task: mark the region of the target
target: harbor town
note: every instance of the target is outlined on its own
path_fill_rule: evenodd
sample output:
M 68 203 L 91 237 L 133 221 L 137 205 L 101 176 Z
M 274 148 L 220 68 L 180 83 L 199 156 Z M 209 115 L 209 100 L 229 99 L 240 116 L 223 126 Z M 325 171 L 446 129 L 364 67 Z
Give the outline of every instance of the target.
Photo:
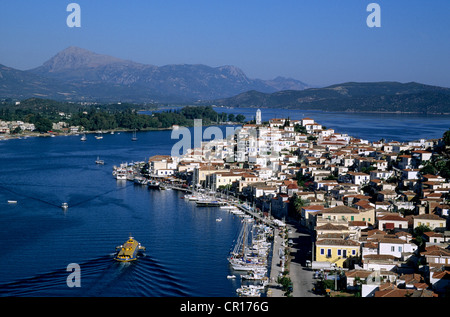
M 325 127 L 311 118 L 294 119 L 278 118 L 261 123 L 261 111 L 257 110 L 254 122 L 244 124 L 225 137 L 204 142 L 198 147 L 187 149 L 180 155 L 156 155 L 143 162 L 115 166 L 113 173 L 117 179 L 129 180 L 152 189 L 184 191 L 184 199 L 201 207 L 214 205 L 242 216 L 241 245 L 229 259 L 233 267 L 249 272 L 246 277 L 259 280 L 259 284 L 236 290 L 243 296 L 259 296 L 264 289 L 268 296 L 296 296 L 301 288 L 304 296 L 419 297 L 436 297 L 448 295 L 450 278 L 449 181 L 445 167 L 438 172 L 432 162 L 448 162 L 447 131 L 441 139 L 422 139 L 408 142 L 384 141 L 371 142 L 334 131 L 332 127 Z M 303 232 L 311 240 L 300 249 L 296 246 L 297 230 Z M 247 226 L 253 222 L 257 232 L 249 244 Z M 306 274 L 311 282 L 306 284 L 298 279 Z M 301 254 L 302 263 L 295 263 L 296 254 Z M 268 241 L 273 242 L 269 258 Z

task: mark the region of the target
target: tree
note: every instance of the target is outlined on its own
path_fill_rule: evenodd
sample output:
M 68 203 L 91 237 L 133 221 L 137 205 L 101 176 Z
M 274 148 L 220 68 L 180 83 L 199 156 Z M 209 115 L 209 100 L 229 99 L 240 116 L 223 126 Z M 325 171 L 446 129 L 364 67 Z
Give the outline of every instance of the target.
M 299 211 L 302 207 L 306 205 L 307 203 L 306 201 L 302 200 L 302 198 L 298 196 L 296 196 L 294 201 L 294 205 L 297 211 Z
M 295 124 L 294 127 L 294 131 L 298 133 L 306 134 L 307 132 L 306 127 L 303 126 L 299 124 Z
M 15 134 L 20 134 L 22 131 L 23 130 L 19 127 L 21 126 L 18 126 L 10 133 Z
M 36 116 L 39 117 L 34 121 L 35 129 L 39 132 L 47 132 L 51 130 L 52 128 L 52 122 L 48 119 L 40 116 Z
M 435 175 L 437 173 L 437 169 L 430 163 L 426 165 L 421 169 L 420 168 L 420 173 L 423 175 L 430 174 Z
M 432 230 L 432 229 L 425 225 L 421 225 L 414 228 L 413 234 L 415 242 L 419 247 L 420 248 L 424 247 L 425 242 L 423 239 L 423 233 L 426 232 L 431 232 Z
M 236 117 L 236 121 L 240 123 L 244 122 L 245 118 L 245 116 L 241 114 L 238 114 Z
M 235 121 L 235 117 L 234 114 L 230 114 L 232 113 L 228 114 L 228 121 L 233 122 Z
M 446 146 L 450 146 L 450 130 L 447 130 L 443 135 L 443 139 L 444 143 Z

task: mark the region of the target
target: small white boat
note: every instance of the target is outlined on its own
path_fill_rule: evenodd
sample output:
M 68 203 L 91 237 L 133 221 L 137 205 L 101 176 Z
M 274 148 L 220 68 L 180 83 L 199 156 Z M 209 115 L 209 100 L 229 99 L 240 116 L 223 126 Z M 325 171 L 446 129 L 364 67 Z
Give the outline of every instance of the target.
M 247 285 L 249 286 L 242 286 L 236 290 L 239 296 L 246 297 L 260 297 L 262 289 L 260 287 L 252 285 Z
M 227 279 L 235 279 L 236 277 L 236 275 L 229 275 L 228 274 Z
M 134 179 L 134 183 L 140 185 L 147 185 L 148 183 L 148 179 L 144 177 L 135 177 Z
M 68 209 L 68 203 L 64 202 L 61 206 L 61 208 L 65 210 Z
M 136 128 L 133 133 L 132 139 L 130 140 L 134 141 L 137 141 L 136 130 Z
M 199 199 L 196 195 L 192 194 L 186 194 L 182 197 L 185 199 L 191 201 L 197 201 Z
M 149 182 L 148 180 L 148 184 L 147 182 L 149 188 L 158 188 L 160 187 L 160 183 L 154 180 L 150 180 Z
M 224 205 L 219 207 L 221 208 L 219 209 L 231 209 L 229 210 L 234 209 L 237 207 L 230 205 Z
M 8 200 L 7 202 L 10 204 L 15 204 L 18 202 L 15 200 Z
M 95 160 L 96 164 L 103 165 L 104 165 L 104 160 L 100 160 L 98 156 L 96 162 Z
M 221 222 L 222 220 L 222 218 L 218 218 L 217 217 L 216 222 Z
M 86 141 L 87 139 L 86 135 L 85 134 L 81 137 L 81 141 Z

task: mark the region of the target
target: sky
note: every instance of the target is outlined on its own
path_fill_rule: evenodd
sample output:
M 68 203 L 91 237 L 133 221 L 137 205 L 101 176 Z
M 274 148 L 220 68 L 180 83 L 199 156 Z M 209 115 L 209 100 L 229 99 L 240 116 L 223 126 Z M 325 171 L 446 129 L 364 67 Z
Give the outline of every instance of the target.
M 450 87 L 450 0 L 307 0 L 128 0 L 1 0 L 0 5 L 0 64 L 22 70 L 38 67 L 60 51 L 70 46 L 76 46 L 96 52 L 142 63 L 160 66 L 171 64 L 202 64 L 215 67 L 226 65 L 233 65 L 243 70 L 249 78 L 272 79 L 278 76 L 294 78 L 316 87 L 352 81 L 370 82 L 379 81 L 419 82 L 426 84 Z M 66 10 L 69 3 L 78 3 L 81 9 L 81 27 L 68 28 L 66 21 L 69 14 Z M 369 28 L 366 21 L 369 14 L 366 7 L 371 3 L 377 3 L 380 8 L 381 27 Z

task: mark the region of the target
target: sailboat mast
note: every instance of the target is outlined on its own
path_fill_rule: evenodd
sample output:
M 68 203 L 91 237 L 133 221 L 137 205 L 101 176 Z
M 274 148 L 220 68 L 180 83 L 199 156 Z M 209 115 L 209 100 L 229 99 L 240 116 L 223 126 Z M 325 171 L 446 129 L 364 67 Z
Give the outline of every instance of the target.
M 242 251 L 242 255 L 245 261 L 246 257 L 246 252 L 245 252 L 247 241 L 246 242 L 247 238 L 247 224 L 244 219 L 244 227 L 243 238 Z

